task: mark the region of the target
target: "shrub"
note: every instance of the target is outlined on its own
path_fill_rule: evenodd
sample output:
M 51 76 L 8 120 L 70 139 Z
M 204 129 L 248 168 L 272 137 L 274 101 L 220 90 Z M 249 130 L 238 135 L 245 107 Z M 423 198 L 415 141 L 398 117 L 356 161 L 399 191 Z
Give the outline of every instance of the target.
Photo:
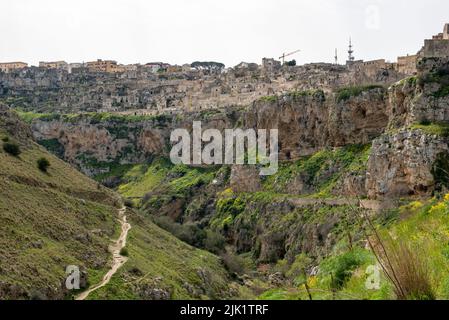
M 182 224 L 175 222 L 170 218 L 166 216 L 162 216 L 160 217 L 155 217 L 153 220 L 156 225 L 165 230 L 169 232 L 179 239 L 193 246 L 202 248 L 204 241 L 206 237 L 206 232 L 200 228 L 194 223 L 188 223 Z
M 305 277 L 307 268 L 311 265 L 312 261 L 311 259 L 304 254 L 299 254 L 295 259 L 295 260 L 288 270 L 285 275 L 292 280 L 298 281 L 298 278 Z
M 7 137 L 3 137 L 2 140 L 4 142 L 9 142 L 9 137 L 5 136 Z
M 352 275 L 352 272 L 358 267 L 365 263 L 367 258 L 367 254 L 361 249 L 356 248 L 341 255 L 329 258 L 323 261 L 320 267 L 321 272 L 330 276 L 331 278 L 331 288 L 339 290 L 339 289 L 343 288 L 346 283 Z
M 50 165 L 50 163 L 47 159 L 43 157 L 43 158 L 38 159 L 37 162 L 38 169 L 42 171 L 43 172 L 47 172 L 48 169 Z
M 124 201 L 124 205 L 129 208 L 133 208 L 134 206 L 134 205 L 133 201 L 129 199 L 125 199 Z
M 423 126 L 427 126 L 431 125 L 431 121 L 427 119 L 423 119 L 418 123 Z
M 420 255 L 419 251 L 412 247 L 403 239 L 394 239 L 389 238 L 380 244 L 375 244 L 374 249 L 379 260 L 388 279 L 393 285 L 396 297 L 400 300 L 435 300 L 435 295 L 431 285 L 429 268 L 426 262 L 423 258 L 426 255 Z
M 449 155 L 447 152 L 443 152 L 439 154 L 438 154 L 436 159 L 433 165 L 432 170 L 431 172 L 434 178 L 436 187 L 436 190 L 441 191 L 444 186 L 445 188 L 449 187 L 449 161 L 448 159 Z
M 17 156 L 21 154 L 20 148 L 17 144 L 10 142 L 6 142 L 8 143 L 4 143 L 3 148 L 4 151 L 13 156 Z
M 225 253 L 221 255 L 222 260 L 225 267 L 231 274 L 238 275 L 243 275 L 246 271 L 246 262 L 244 258 L 232 253 Z
M 337 91 L 337 94 L 336 99 L 338 103 L 344 101 L 349 100 L 351 97 L 358 96 L 364 92 L 367 91 L 378 88 L 383 88 L 382 86 L 376 85 L 369 85 L 367 86 L 358 86 L 342 88 Z
M 209 251 L 213 253 L 218 254 L 223 251 L 225 244 L 225 239 L 220 233 L 212 231 L 213 230 L 207 230 L 206 233 L 206 237 L 204 241 L 204 248 Z
M 128 257 L 129 255 L 128 249 L 125 247 L 123 247 L 120 251 L 120 255 L 123 256 Z

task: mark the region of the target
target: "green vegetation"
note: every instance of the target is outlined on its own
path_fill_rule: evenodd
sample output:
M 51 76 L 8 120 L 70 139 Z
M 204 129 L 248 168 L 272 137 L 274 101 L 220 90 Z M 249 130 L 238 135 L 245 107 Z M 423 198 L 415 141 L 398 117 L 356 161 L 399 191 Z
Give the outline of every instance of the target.
M 341 177 L 348 173 L 355 173 L 359 172 L 363 173 L 366 167 L 370 151 L 370 145 L 350 145 L 342 148 L 330 149 L 325 149 L 316 153 L 312 156 L 308 157 L 292 162 L 288 162 L 280 163 L 278 172 L 274 175 L 267 177 L 263 182 L 264 191 L 279 193 L 289 193 L 288 189 L 294 179 L 298 177 L 308 185 L 312 187 L 310 191 L 310 195 L 316 197 L 332 197 L 332 191 Z
M 415 87 L 417 85 L 418 81 L 418 77 L 416 76 L 412 76 L 401 80 L 399 83 L 399 85 L 403 85 L 406 84 L 410 86 Z
M 16 112 L 23 121 L 30 123 L 35 120 L 48 121 L 59 120 L 73 123 L 82 120 L 87 120 L 93 123 L 107 122 L 124 123 L 132 123 L 146 121 L 154 121 L 159 123 L 163 123 L 170 120 L 172 116 L 164 115 L 145 115 L 123 114 L 104 112 L 96 112 L 73 114 L 45 113 L 25 112 L 17 109 Z
M 429 73 L 419 79 L 421 83 L 425 84 L 428 83 L 438 83 L 440 86 L 438 90 L 434 92 L 431 93 L 432 96 L 438 99 L 443 98 L 449 95 L 449 71 L 444 69 L 439 69 L 439 70 Z
M 89 286 L 97 284 L 106 273 L 111 256 L 107 249 L 112 239 L 116 239 L 120 232 L 117 220 L 117 207 L 121 205 L 121 200 L 116 194 L 81 174 L 70 166 L 47 152 L 40 146 L 31 141 L 20 142 L 21 158 L 11 157 L 5 153 L 0 153 L 0 247 L 6 250 L 0 250 L 0 282 L 16 287 L 14 292 L 0 292 L 1 298 L 60 298 L 60 288 L 66 276 L 65 269 L 67 265 L 75 265 L 87 271 Z M 152 223 L 149 217 L 128 209 L 128 220 L 132 225 L 126 247 L 119 253 L 130 258 L 107 286 L 93 293 L 89 298 L 134 299 L 174 298 L 187 299 L 229 298 L 233 295 L 230 290 L 231 284 L 226 271 L 219 258 L 210 253 L 189 246 Z M 224 239 L 219 235 L 208 232 L 206 238 L 208 247 L 224 246 Z M 51 174 L 43 174 L 36 164 L 39 159 L 46 159 L 51 165 Z M 12 140 L 1 130 L 0 138 L 3 142 Z M 181 174 L 186 169 L 169 167 L 173 173 Z M 162 159 L 151 164 L 154 168 L 165 165 Z M 176 191 L 182 191 L 176 183 Z
M 105 188 L 98 189 L 97 183 L 86 177 L 33 142 L 17 140 L 22 152 L 20 157 L 11 157 L 4 153 L 0 153 L 0 246 L 6 250 L 0 250 L 0 282 L 16 286 L 16 293 L 1 293 L 2 298 L 26 298 L 37 297 L 56 298 L 59 294 L 60 283 L 66 278 L 65 269 L 67 265 L 76 265 L 86 269 L 89 273 L 103 275 L 109 256 L 106 249 L 111 239 L 119 229 L 115 219 L 119 198 Z M 36 164 L 39 158 L 47 158 L 52 164 L 51 174 L 43 174 Z M 0 128 L 0 137 L 4 140 L 7 136 Z M 103 230 L 101 234 L 90 233 L 91 230 Z M 13 294 L 18 296 L 7 296 Z
M 43 172 L 47 172 L 48 168 L 50 167 L 50 163 L 48 159 L 44 157 L 37 159 L 37 166 L 39 170 Z
M 21 151 L 19 145 L 15 143 L 11 142 L 5 142 L 3 145 L 3 150 L 7 153 L 11 155 L 16 157 L 20 155 L 21 153 Z
M 275 95 L 271 95 L 269 96 L 265 96 L 260 98 L 259 101 L 264 102 L 273 103 L 278 101 L 279 97 Z
M 64 146 L 60 143 L 58 139 L 46 139 L 38 141 L 38 143 L 44 147 L 49 151 L 59 157 L 62 158 L 64 154 Z
M 296 100 L 302 97 L 313 97 L 321 101 L 324 101 L 325 99 L 325 94 L 323 90 L 319 89 L 317 90 L 295 91 L 289 92 L 288 95 L 290 97 L 295 100 Z
M 418 129 L 424 131 L 424 133 L 434 135 L 445 137 L 449 137 L 449 124 L 447 123 L 432 123 L 429 121 L 424 121 L 421 121 L 421 123 L 412 125 L 410 129 Z
M 332 289 L 338 290 L 342 289 L 347 282 L 352 276 L 354 270 L 368 262 L 374 263 L 368 251 L 357 248 L 339 255 L 330 257 L 324 260 L 320 265 L 320 271 L 322 276 L 326 277 L 329 282 Z
M 292 91 L 286 94 L 294 100 L 305 97 L 312 97 L 321 101 L 325 101 L 325 94 L 323 90 L 318 89 L 318 90 L 293 91 Z M 272 95 L 270 96 L 265 96 L 260 98 L 259 101 L 273 103 L 273 102 L 277 102 L 279 98 L 277 95 Z
M 220 299 L 232 297 L 229 288 L 236 285 L 230 282 L 226 272 L 217 256 L 202 250 L 196 249 L 182 242 L 170 234 L 154 225 L 148 218 L 137 213 L 132 213 L 129 217 L 132 228 L 129 233 L 127 248 L 129 253 L 129 260 L 125 264 L 105 287 L 93 292 L 89 299 L 155 299 L 157 294 L 163 293 L 165 298 L 178 299 Z
M 427 201 L 414 201 L 400 207 L 398 211 L 399 217 L 394 221 L 386 224 L 379 218 L 373 221 L 386 249 L 392 266 L 396 272 L 396 276 L 403 290 L 399 293 L 385 276 L 379 266 L 380 283 L 378 289 L 367 289 L 366 284 L 374 273 L 373 266 L 378 264 L 375 257 L 371 251 L 361 248 L 362 243 L 353 243 L 351 247 L 343 238 L 334 247 L 333 252 L 320 262 L 318 274 L 305 274 L 301 271 L 305 269 L 310 270 L 310 259 L 303 254 L 298 256 L 293 262 L 289 263 L 285 260 L 281 260 L 273 267 L 273 271 L 280 272 L 292 281 L 290 287 L 286 281 L 285 286 L 281 288 L 268 290 L 261 295 L 259 299 L 309 299 L 309 293 L 314 300 L 327 299 L 393 299 L 397 298 L 412 300 L 449 299 L 449 271 L 447 267 L 449 260 L 449 193 L 442 199 L 438 200 L 434 198 Z M 381 254 L 381 258 L 385 264 L 385 259 Z
M 375 89 L 383 89 L 383 86 L 377 85 L 370 85 L 366 86 L 358 86 L 342 88 L 336 91 L 336 99 L 337 103 L 343 102 L 348 100 L 352 97 L 358 96 L 364 92 Z
M 449 153 L 447 152 L 442 152 L 438 154 L 432 169 L 432 174 L 435 180 L 436 188 L 436 189 L 440 191 L 445 188 L 449 188 Z
M 128 257 L 129 255 L 128 249 L 125 247 L 120 250 L 120 255 L 123 256 Z
M 118 190 L 124 197 L 142 197 L 158 188 L 156 193 L 161 194 L 177 196 L 185 196 L 190 195 L 193 189 L 209 184 L 213 179 L 216 172 L 220 169 L 217 167 L 189 167 L 185 165 L 173 165 L 168 158 L 157 158 L 149 164 L 145 164 L 128 167 L 122 177 L 123 183 Z
M 60 120 L 61 118 L 61 114 L 53 113 L 37 113 L 29 111 L 30 112 L 19 111 L 21 110 L 16 110 L 16 112 L 22 120 L 28 123 L 32 123 L 35 120 L 47 121 Z

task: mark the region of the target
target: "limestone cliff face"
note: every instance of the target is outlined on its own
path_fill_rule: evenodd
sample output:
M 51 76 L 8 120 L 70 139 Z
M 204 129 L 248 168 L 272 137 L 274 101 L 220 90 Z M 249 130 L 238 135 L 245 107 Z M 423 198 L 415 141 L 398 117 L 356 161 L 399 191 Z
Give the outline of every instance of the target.
M 368 162 L 366 185 L 369 197 L 373 198 L 410 196 L 413 195 L 424 195 L 434 190 L 435 186 L 435 179 L 434 174 L 437 164 L 438 157 L 447 157 L 449 148 L 447 139 L 426 134 L 420 130 L 405 130 L 393 135 L 385 135 L 378 139 L 374 140 L 372 147 L 372 153 Z
M 312 94 L 300 95 L 287 95 L 273 102 L 261 101 L 255 102 L 246 114 L 246 125 L 249 127 L 279 130 L 280 151 L 280 160 L 294 159 L 303 156 L 310 155 L 326 147 L 339 147 L 351 144 L 366 144 L 383 132 L 387 124 L 385 91 L 380 88 L 365 91 L 358 95 L 340 101 L 333 95 L 326 96 L 318 91 Z
M 256 192 L 261 191 L 261 180 L 259 174 L 259 170 L 254 166 L 233 165 L 231 170 L 230 181 L 230 186 L 234 192 Z
M 390 87 L 389 92 L 389 100 L 387 104 L 388 126 L 389 133 L 373 141 L 372 152 L 368 165 L 367 178 L 365 187 L 370 198 L 387 197 L 399 197 L 409 195 L 419 195 L 428 194 L 434 190 L 436 186 L 435 168 L 436 162 L 440 156 L 446 154 L 448 149 L 446 129 L 449 119 L 449 59 L 445 58 L 440 59 L 429 58 L 418 61 L 418 75 L 401 81 Z M 415 126 L 420 126 L 423 130 L 409 130 Z M 437 130 L 431 130 L 432 126 Z
M 32 124 L 32 128 L 34 135 L 37 140 L 42 142 L 49 141 L 57 141 L 63 148 L 63 158 L 71 163 L 80 167 L 85 173 L 93 175 L 101 172 L 101 163 L 110 163 L 115 162 L 123 164 L 145 162 L 147 158 L 153 154 L 163 155 L 166 151 L 166 145 L 167 131 L 160 128 L 154 127 L 154 124 L 142 122 L 134 122 L 123 124 L 112 121 L 107 121 L 100 123 L 94 123 L 88 119 L 80 119 L 79 121 L 71 122 L 62 120 L 44 121 L 36 121 Z M 96 171 L 95 165 L 99 165 Z
M 365 87 L 361 90 L 326 94 L 322 91 L 293 92 L 279 97 L 274 96 L 257 100 L 246 109 L 209 110 L 198 113 L 186 113 L 169 116 L 163 120 L 147 119 L 129 121 L 109 119 L 98 121 L 81 117 L 75 119 L 37 120 L 33 122 L 33 134 L 40 141 L 55 141 L 63 147 L 63 158 L 81 167 L 89 175 L 108 171 L 110 167 L 100 165 L 106 163 L 141 163 L 154 156 L 167 155 L 169 150 L 169 135 L 174 128 L 191 129 L 193 120 L 201 120 L 203 129 L 216 128 L 220 130 L 238 127 L 260 129 L 279 129 L 279 160 L 289 160 L 311 155 L 325 148 L 332 148 L 355 144 L 372 144 L 372 152 L 366 173 L 358 172 L 341 177 L 334 195 L 381 197 L 400 197 L 407 194 L 418 195 L 433 192 L 435 180 L 432 170 L 438 155 L 448 150 L 444 137 L 408 129 L 418 124 L 447 124 L 449 120 L 449 59 L 426 59 L 419 61 L 417 76 L 405 79 L 391 86 L 388 90 L 377 87 Z M 257 189 L 258 178 L 235 168 L 232 181 L 235 185 L 249 191 L 253 186 Z M 312 189 L 299 177 L 293 178 L 289 193 L 307 193 Z
M 419 61 L 418 66 L 418 76 L 405 79 L 391 86 L 389 90 L 389 101 L 387 111 L 389 122 L 389 128 L 393 129 L 410 126 L 417 123 L 424 122 L 429 122 L 436 123 L 449 121 L 449 99 L 448 95 L 449 91 L 449 59 L 435 59 L 427 58 Z
M 193 121 L 202 121 L 203 129 L 214 128 L 221 130 L 234 127 L 237 120 L 240 116 L 239 109 L 213 112 L 201 113 L 187 113 L 181 116 L 151 117 L 130 118 L 125 116 L 112 117 L 111 119 L 92 116 L 91 114 L 79 115 L 73 118 L 63 116 L 50 119 L 34 120 L 31 127 L 36 140 L 45 145 L 58 145 L 62 151 L 60 155 L 65 160 L 77 166 L 85 173 L 89 175 L 94 175 L 108 171 L 110 165 L 114 163 L 125 164 L 136 164 L 145 162 L 155 156 L 169 156 L 170 134 L 175 128 L 184 128 L 191 131 Z

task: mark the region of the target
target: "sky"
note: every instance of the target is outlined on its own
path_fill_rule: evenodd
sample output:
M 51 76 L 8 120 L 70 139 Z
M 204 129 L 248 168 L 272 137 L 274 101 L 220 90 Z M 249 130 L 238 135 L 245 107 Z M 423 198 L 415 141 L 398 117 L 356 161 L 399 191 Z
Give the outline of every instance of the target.
M 289 57 L 301 64 L 313 62 L 333 62 L 336 48 L 340 64 L 346 61 L 348 41 L 352 38 L 356 59 L 368 60 L 382 58 L 395 62 L 397 56 L 416 53 L 423 46 L 423 40 L 442 31 L 445 23 L 449 22 L 449 1 L 443 0 L 160 0 L 0 0 L 0 62 L 22 61 L 35 65 L 40 61 L 55 61 L 80 62 L 101 59 L 112 59 L 124 64 L 160 61 L 176 64 L 190 63 L 194 61 L 219 61 L 230 67 L 243 61 L 260 63 L 263 57 L 279 58 L 282 54 L 298 50 L 302 51 Z

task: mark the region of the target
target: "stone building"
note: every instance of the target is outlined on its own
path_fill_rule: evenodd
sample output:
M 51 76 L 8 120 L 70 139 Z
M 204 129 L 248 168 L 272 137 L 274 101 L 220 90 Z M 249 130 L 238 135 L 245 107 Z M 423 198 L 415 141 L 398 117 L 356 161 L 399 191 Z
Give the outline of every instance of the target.
M 8 62 L 6 63 L 0 63 L 0 71 L 5 72 L 3 73 L 8 73 L 13 70 L 22 69 L 28 67 L 28 64 L 23 62 Z
M 123 72 L 125 71 L 123 67 L 119 66 L 116 61 L 110 60 L 104 60 L 98 59 L 97 61 L 89 62 L 86 63 L 87 68 L 92 72 L 101 72 L 112 73 Z
M 63 61 L 48 62 L 40 61 L 39 63 L 39 67 L 42 68 L 53 69 L 64 70 L 69 71 L 69 65 L 67 62 Z
M 263 70 L 269 72 L 273 72 L 280 69 L 281 67 L 281 62 L 276 60 L 272 58 L 263 58 L 262 61 L 262 66 Z
M 416 65 L 418 56 L 416 55 L 409 55 L 405 56 L 402 56 L 398 57 L 397 62 L 395 65 L 395 68 L 399 73 L 409 75 L 413 75 L 417 73 L 417 70 Z
M 443 32 L 436 35 L 431 38 L 433 39 L 426 39 L 423 47 L 419 53 L 420 57 L 449 57 L 449 24 L 445 24 Z

